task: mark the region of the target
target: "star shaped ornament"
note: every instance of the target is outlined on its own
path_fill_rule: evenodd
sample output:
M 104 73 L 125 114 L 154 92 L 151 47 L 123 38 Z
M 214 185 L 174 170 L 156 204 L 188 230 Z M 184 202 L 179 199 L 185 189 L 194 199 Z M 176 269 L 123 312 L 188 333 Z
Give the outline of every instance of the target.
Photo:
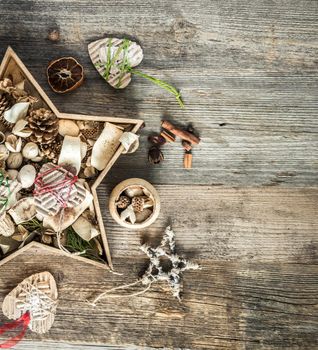
M 196 270 L 201 268 L 197 263 L 193 263 L 183 257 L 179 256 L 176 252 L 175 235 L 170 226 L 168 226 L 165 231 L 163 238 L 159 246 L 155 248 L 153 248 L 146 244 L 142 245 L 141 250 L 150 258 L 150 262 L 148 267 L 141 279 L 143 285 L 148 285 L 158 281 L 166 281 L 170 287 L 174 297 L 181 301 L 182 277 L 182 273 L 187 270 Z M 163 258 L 170 262 L 170 267 L 165 269 L 163 265 Z
M 97 194 L 97 188 L 122 153 L 130 153 L 138 148 L 138 139 L 137 132 L 143 124 L 143 120 L 100 116 L 92 116 L 77 114 L 68 114 L 60 112 L 36 81 L 13 50 L 9 46 L 0 66 L 0 266 L 32 247 L 37 247 L 59 254 L 67 255 L 83 262 L 106 268 L 112 268 L 111 257 Z

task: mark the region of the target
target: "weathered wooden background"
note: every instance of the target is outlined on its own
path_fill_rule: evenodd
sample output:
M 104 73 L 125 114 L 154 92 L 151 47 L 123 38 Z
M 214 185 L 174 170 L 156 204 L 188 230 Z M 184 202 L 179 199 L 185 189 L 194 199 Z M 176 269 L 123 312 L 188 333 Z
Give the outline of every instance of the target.
M 29 251 L 0 269 L 0 299 L 27 275 L 47 269 L 57 277 L 60 294 L 60 302 L 55 323 L 50 332 L 43 336 L 28 333 L 25 341 L 16 349 L 136 349 L 143 348 L 226 349 L 315 349 L 318 343 L 317 293 L 318 289 L 317 216 L 318 192 L 318 121 L 318 1 L 286 1 L 142 0 L 0 0 L 0 56 L 10 44 L 61 111 L 145 119 L 146 125 L 141 137 L 141 147 L 135 155 L 121 157 L 99 190 L 115 268 L 124 275 L 118 276 L 77 262 L 67 257 L 57 257 L 37 250 Z M 143 296 L 121 300 L 109 299 L 93 310 L 84 300 L 105 289 L 133 281 L 146 264 L 146 259 L 138 248 L 141 240 L 159 241 L 165 226 L 170 220 L 176 232 L 179 251 L 202 263 L 203 271 L 186 273 L 184 277 L 184 299 L 182 304 L 175 302 L 163 284 L 155 286 Z M 116 35 L 136 38 L 144 48 L 145 58 L 140 68 L 145 72 L 166 80 L 180 87 L 187 109 L 181 110 L 170 95 L 140 78 L 135 78 L 126 91 L 113 91 L 99 76 L 90 62 L 87 52 L 87 43 L 105 35 Z M 123 179 L 137 176 L 149 180 L 157 186 L 162 199 L 163 209 L 158 221 L 148 230 L 137 232 L 124 231 L 110 219 L 107 210 L 107 197 L 113 185 Z M 182 167 L 182 150 L 178 143 L 164 147 L 166 162 L 158 166 L 147 165 L 147 135 L 158 130 L 163 117 L 182 125 L 192 122 L 201 134 L 202 142 L 194 151 L 194 168 L 186 172 Z M 66 55 L 75 56 L 85 66 L 86 82 L 78 91 L 59 97 L 50 91 L 46 82 L 45 69 L 49 60 Z M 55 44 L 47 40 L 47 34 L 52 29 L 60 30 L 61 41 Z

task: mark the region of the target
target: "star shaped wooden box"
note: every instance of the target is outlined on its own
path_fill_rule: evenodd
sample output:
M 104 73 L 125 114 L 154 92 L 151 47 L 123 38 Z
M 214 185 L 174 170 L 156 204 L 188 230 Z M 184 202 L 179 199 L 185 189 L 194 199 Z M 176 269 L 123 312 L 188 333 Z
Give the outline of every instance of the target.
M 129 119 L 101 116 L 92 116 L 86 115 L 61 113 L 56 107 L 36 81 L 20 59 L 15 53 L 11 47 L 8 48 L 0 66 L 0 80 L 10 77 L 15 85 L 24 80 L 27 84 L 27 90 L 29 94 L 39 99 L 42 107 L 49 109 L 59 118 L 64 119 L 75 120 L 92 121 L 109 122 L 123 127 L 128 131 L 135 133 L 139 130 L 143 123 L 143 120 L 133 119 Z M 112 268 L 111 257 L 101 211 L 96 190 L 115 162 L 124 150 L 124 146 L 120 145 L 111 159 L 108 163 L 105 169 L 100 172 L 98 176 L 90 186 L 90 191 L 93 196 L 93 205 L 100 232 L 104 263 L 93 260 L 77 255 L 72 255 L 57 248 L 43 244 L 34 240 L 21 248 L 4 257 L 0 262 L 0 266 L 11 260 L 32 247 L 36 247 L 41 249 L 48 250 L 53 253 L 67 255 L 82 262 L 89 263 L 102 268 Z

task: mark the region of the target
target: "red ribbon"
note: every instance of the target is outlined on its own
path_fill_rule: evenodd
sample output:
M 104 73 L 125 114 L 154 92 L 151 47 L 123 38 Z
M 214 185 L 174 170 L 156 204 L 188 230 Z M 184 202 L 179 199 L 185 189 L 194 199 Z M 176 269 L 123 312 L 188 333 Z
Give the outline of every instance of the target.
M 27 330 L 27 328 L 30 322 L 30 316 L 29 312 L 26 312 L 18 319 L 14 321 L 3 324 L 0 328 L 0 335 L 1 335 L 9 330 L 11 330 L 19 327 L 22 326 L 22 329 L 20 333 L 14 337 L 13 337 L 1 344 L 0 345 L 0 349 L 7 349 L 11 348 L 16 345 L 19 341 L 21 341 L 25 334 Z
M 64 169 L 60 166 L 56 166 L 44 172 L 39 173 L 34 182 L 35 186 L 36 186 L 33 193 L 34 196 L 38 196 L 43 194 L 50 193 L 55 197 L 62 207 L 66 208 L 67 202 L 68 197 L 69 198 L 73 185 L 77 182 L 78 178 L 77 176 L 72 174 L 69 172 L 65 173 L 65 176 L 63 180 L 55 183 L 51 185 L 46 185 L 42 178 L 58 169 Z M 66 201 L 60 194 L 59 191 L 68 187 L 68 193 L 66 197 Z

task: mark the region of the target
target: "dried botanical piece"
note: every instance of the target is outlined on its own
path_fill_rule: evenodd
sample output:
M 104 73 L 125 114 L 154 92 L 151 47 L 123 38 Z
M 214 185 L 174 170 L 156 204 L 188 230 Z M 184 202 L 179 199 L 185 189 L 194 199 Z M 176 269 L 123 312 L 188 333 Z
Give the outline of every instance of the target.
M 129 205 L 126 209 L 121 212 L 120 215 L 121 220 L 126 221 L 128 219 L 133 225 L 136 221 L 136 215 L 134 209 L 132 205 Z
M 190 151 L 192 150 L 192 146 L 190 142 L 185 140 L 182 140 L 182 145 L 185 151 Z
M 29 126 L 32 131 L 32 135 L 30 137 L 30 141 L 40 144 L 49 144 L 53 142 L 58 133 L 58 119 L 53 112 L 44 108 L 41 108 L 30 112 L 29 119 L 28 117 Z
M 6 164 L 9 169 L 17 169 L 21 166 L 23 161 L 23 157 L 21 153 L 16 152 L 14 153 L 10 153 L 6 161 Z
M 135 212 L 142 212 L 144 208 L 145 198 L 142 196 L 138 196 L 140 197 L 136 197 L 132 198 L 132 199 L 131 203 L 133 208 Z
M 6 94 L 1 94 L 0 97 L 0 121 L 4 120 L 3 119 L 3 116 L 4 112 L 10 109 L 12 105 L 12 103 L 10 99 L 8 98 Z
M 9 123 L 11 124 L 15 124 L 17 121 L 26 117 L 30 104 L 29 102 L 19 102 L 15 104 L 10 108 L 11 109 L 6 110 L 3 114 L 4 119 Z
M 22 140 L 21 138 L 14 135 L 13 134 L 9 134 L 6 138 L 5 145 L 9 151 L 14 153 L 22 151 L 21 150 L 22 144 Z
M 8 159 L 6 158 L 8 158 L 10 153 L 6 146 L 2 144 L 0 146 L 0 161 L 4 161 Z
M 27 159 L 33 159 L 37 157 L 39 153 L 39 148 L 37 144 L 33 142 L 28 142 L 23 148 L 22 153 L 23 157 Z
M 164 156 L 159 147 L 155 146 L 153 146 L 149 149 L 148 154 L 148 161 L 153 164 L 158 164 L 162 161 L 164 160 Z
M 15 320 L 28 312 L 30 319 L 29 328 L 34 332 L 42 334 L 47 332 L 53 324 L 56 311 L 58 294 L 57 291 L 56 283 L 52 275 L 48 272 L 41 272 L 33 275 L 25 279 L 5 297 L 2 306 L 2 310 L 5 316 Z
M 5 216 L 1 218 L 0 223 L 0 235 L 7 237 L 11 236 L 15 232 L 15 228 L 14 224 L 9 215 L 6 214 Z
M 36 170 L 34 166 L 30 164 L 26 164 L 28 165 L 23 166 L 18 173 L 17 178 L 18 180 L 21 184 L 22 188 L 28 188 L 32 186 L 36 177 Z
M 175 142 L 175 136 L 171 133 L 166 130 L 162 130 L 160 135 L 167 141 L 171 143 L 174 142 Z
M 26 198 L 22 198 L 9 209 L 8 212 L 16 224 L 20 224 L 28 221 L 32 219 L 36 216 L 37 212 L 36 210 L 34 198 L 32 197 L 24 197 Z
M 121 209 L 126 209 L 131 202 L 131 200 L 128 196 L 122 195 L 121 195 L 116 203 L 115 203 L 118 208 Z
M 130 132 L 124 132 L 120 138 L 119 140 L 123 146 L 124 147 L 124 151 L 122 153 L 126 154 L 127 153 L 133 153 L 138 149 L 139 145 L 139 136 L 134 133 Z
M 81 166 L 81 143 L 80 138 L 76 137 L 69 136 L 65 136 L 63 142 L 61 150 L 58 161 L 58 165 L 59 165 L 66 169 L 75 175 L 79 173 Z
M 184 154 L 184 168 L 187 169 L 191 169 L 192 167 L 192 151 L 190 150 L 191 151 L 186 151 Z
M 80 131 L 78 125 L 74 121 L 66 119 L 60 119 L 59 122 L 59 127 L 58 131 L 61 136 L 66 136 L 66 135 L 75 137 L 78 136 Z
M 49 160 L 53 162 L 53 163 L 57 163 L 58 162 L 58 158 L 60 154 L 62 146 L 62 144 L 60 140 L 59 139 L 55 139 L 49 144 L 40 144 L 40 156 L 44 157 Z
M 24 119 L 19 119 L 15 124 L 12 129 L 12 133 L 17 136 L 24 138 L 25 138 L 29 137 L 32 133 L 32 131 L 28 126 L 28 121 Z
M 81 64 L 73 57 L 63 57 L 53 61 L 49 64 L 47 70 L 47 74 L 48 82 L 53 91 L 59 93 L 63 93 L 71 91 L 77 88 L 82 84 L 84 77 L 83 68 Z
M 83 215 L 82 215 L 78 217 L 78 218 L 72 225 L 72 226 L 74 230 L 80 237 L 86 241 L 89 241 L 100 234 L 99 230 L 93 225 L 92 220 L 89 220 L 88 218 Z
M 114 155 L 120 144 L 120 138 L 123 133 L 122 129 L 116 125 L 106 122 L 103 130 L 93 147 L 92 154 L 91 165 L 98 170 L 103 170 Z
M 178 128 L 170 122 L 165 120 L 163 120 L 161 124 L 162 128 L 163 128 L 169 131 L 175 135 L 179 137 L 183 140 L 186 140 L 193 144 L 199 144 L 200 140 L 197 136 L 193 134 L 188 131 Z
M 148 141 L 154 144 L 154 145 L 161 146 L 165 144 L 166 143 L 166 139 L 161 135 L 152 135 L 148 137 Z

